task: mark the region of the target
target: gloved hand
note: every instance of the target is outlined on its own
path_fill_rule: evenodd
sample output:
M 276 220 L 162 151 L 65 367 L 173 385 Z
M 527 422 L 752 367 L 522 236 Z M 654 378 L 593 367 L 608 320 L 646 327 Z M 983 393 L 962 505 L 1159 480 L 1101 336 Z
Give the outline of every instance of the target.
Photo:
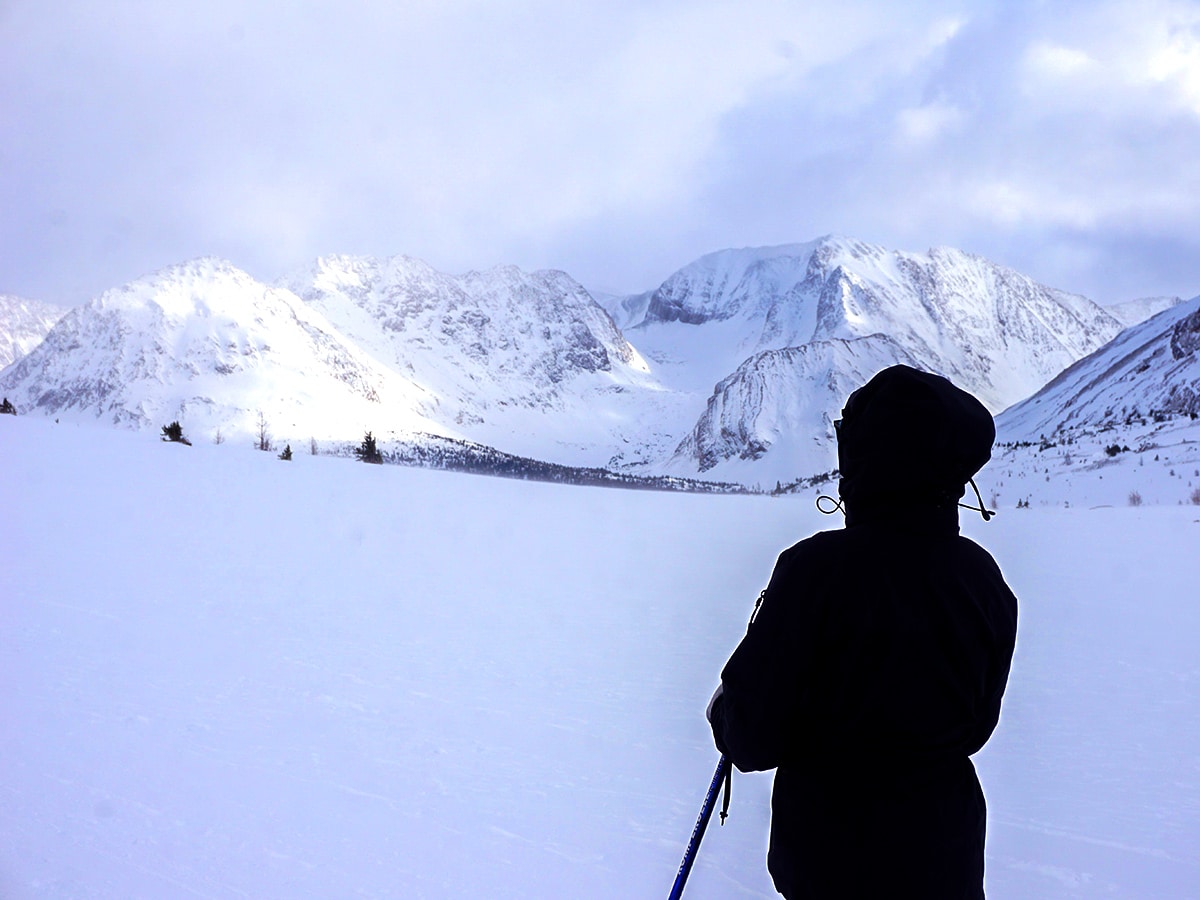
M 706 718 L 711 725 L 712 721 L 714 707 L 719 697 L 723 696 L 723 683 L 718 685 L 706 708 Z

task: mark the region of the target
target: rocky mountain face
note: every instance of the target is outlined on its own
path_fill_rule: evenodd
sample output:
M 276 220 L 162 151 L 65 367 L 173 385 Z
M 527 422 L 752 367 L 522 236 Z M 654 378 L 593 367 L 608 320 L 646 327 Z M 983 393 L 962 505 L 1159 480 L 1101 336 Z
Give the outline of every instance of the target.
M 696 332 L 716 327 L 726 332 L 723 344 L 751 352 L 746 361 L 718 384 L 706 410 L 674 454 L 675 464 L 693 463 L 704 472 L 729 461 L 767 456 L 799 406 L 823 408 L 819 418 L 804 422 L 812 431 L 802 445 L 820 444 L 819 458 L 834 460 L 829 425 L 846 397 L 832 383 L 862 384 L 862 366 L 851 365 L 851 360 L 876 359 L 880 368 L 900 360 L 945 375 L 996 411 L 1029 395 L 1071 362 L 1107 343 L 1121 331 L 1121 322 L 1087 299 L 1042 286 L 1023 275 L 961 251 L 942 248 L 923 254 L 897 252 L 853 240 L 826 238 L 811 244 L 709 255 L 671 278 L 651 298 L 645 319 L 631 334 L 652 346 L 667 324 L 690 323 Z M 822 342 L 870 341 L 858 353 L 829 354 L 832 366 L 849 366 L 815 382 L 805 368 L 780 362 L 799 358 L 775 352 Z M 785 464 L 778 462 L 770 469 L 782 471 Z
M 276 433 L 297 437 L 351 436 L 376 421 L 396 429 L 437 428 L 423 413 L 434 404 L 428 392 L 388 370 L 346 340 L 319 314 L 286 290 L 266 286 L 222 260 L 202 259 L 167 269 L 108 292 L 65 315 L 36 349 L 0 374 L 0 388 L 21 408 L 49 415 L 96 419 L 125 427 L 157 429 L 175 419 L 199 437 L 222 429 L 228 435 L 253 433 L 259 411 L 264 412 Z
M 550 271 L 527 273 L 511 266 L 456 277 L 438 272 L 419 260 L 401 256 L 384 259 L 336 256 L 319 259 L 312 267 L 283 281 L 292 291 L 336 325 L 341 332 L 382 361 L 411 376 L 432 391 L 458 421 L 479 420 L 487 410 L 508 405 L 543 407 L 558 402 L 576 375 L 606 373 L 614 377 L 647 372 L 647 367 L 604 311 L 579 284 L 562 272 Z
M 1200 296 L 1173 306 L 1121 334 L 1109 344 L 1070 366 L 1035 394 L 1004 412 L 997 420 L 1000 441 L 1024 441 L 1059 440 L 1088 433 L 1122 434 L 1132 428 L 1152 431 L 1176 418 L 1194 422 L 1200 415 Z
M 65 308 L 12 295 L 0 294 L 0 371 L 26 355 L 42 341 L 52 328 L 68 312 Z

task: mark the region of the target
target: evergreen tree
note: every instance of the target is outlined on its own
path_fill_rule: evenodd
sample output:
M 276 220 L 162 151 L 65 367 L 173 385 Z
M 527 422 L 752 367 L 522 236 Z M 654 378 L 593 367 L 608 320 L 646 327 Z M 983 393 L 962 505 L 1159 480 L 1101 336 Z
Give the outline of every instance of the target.
M 377 448 L 375 439 L 369 430 L 365 436 L 361 445 L 355 451 L 356 456 L 363 462 L 378 464 L 383 462 L 382 456 Z
M 286 444 L 284 449 L 279 455 L 279 459 L 286 461 L 290 461 L 292 458 L 292 452 L 289 444 Z
M 10 403 L 7 397 L 4 397 L 2 404 L 0 404 L 0 414 L 7 414 L 16 415 L 17 411 L 14 405 Z
M 162 427 L 162 440 L 169 442 L 178 442 L 190 446 L 191 442 L 183 435 L 182 428 L 177 419 L 170 424 Z

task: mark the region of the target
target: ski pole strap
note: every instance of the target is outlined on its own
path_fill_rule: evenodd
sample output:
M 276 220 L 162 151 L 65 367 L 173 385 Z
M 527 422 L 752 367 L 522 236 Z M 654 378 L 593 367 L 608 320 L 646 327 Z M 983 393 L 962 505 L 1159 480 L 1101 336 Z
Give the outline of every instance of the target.
M 733 765 L 726 757 L 721 757 L 725 764 L 723 782 L 724 780 L 722 806 L 720 812 L 720 823 L 723 827 L 728 816 L 728 811 L 730 804 Z
M 757 599 L 747 626 L 747 633 L 754 623 L 760 608 L 765 598 L 767 592 L 764 587 Z

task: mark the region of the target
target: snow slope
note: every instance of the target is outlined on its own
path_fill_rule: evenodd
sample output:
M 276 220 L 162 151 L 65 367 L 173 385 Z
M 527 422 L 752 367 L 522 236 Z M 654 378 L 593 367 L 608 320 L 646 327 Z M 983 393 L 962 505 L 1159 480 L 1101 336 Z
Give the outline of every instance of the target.
M 58 320 L 66 313 L 67 309 L 50 304 L 6 294 L 0 294 L 0 371 L 27 354 L 40 343 Z
M 839 524 L 814 513 L 810 498 L 720 497 L 553 486 L 297 455 L 291 464 L 233 443 L 184 447 L 134 433 L 21 417 L 0 420 L 0 496 L 4 496 L 0 692 L 0 895 L 11 900 L 71 897 L 665 897 L 717 758 L 701 712 L 779 549 L 814 530 Z M 993 551 L 1022 602 L 1017 654 L 998 732 L 976 761 L 989 804 L 988 898 L 1191 898 L 1200 894 L 1200 619 L 1192 572 L 1200 512 L 1174 507 L 1005 511 L 989 525 L 964 515 L 964 527 Z M 688 887 L 688 898 L 774 897 L 765 870 L 769 776 L 736 776 L 730 822 L 709 830 Z
M 263 411 L 279 440 L 307 441 L 310 437 L 357 440 L 368 428 L 381 436 L 403 438 L 420 432 L 467 438 L 514 453 L 577 465 L 601 466 L 617 455 L 627 463 L 643 461 L 677 442 L 680 429 L 661 435 L 664 412 L 685 402 L 657 382 L 646 363 L 584 289 L 562 272 L 523 272 L 511 266 L 450 277 L 413 258 L 326 257 L 277 286 L 263 284 L 224 261 L 207 258 L 173 266 L 109 292 L 66 317 L 32 356 L 0 374 L 0 383 L 22 410 L 63 418 L 96 418 L 127 427 L 154 430 L 176 418 L 193 437 L 254 435 L 258 411 Z

